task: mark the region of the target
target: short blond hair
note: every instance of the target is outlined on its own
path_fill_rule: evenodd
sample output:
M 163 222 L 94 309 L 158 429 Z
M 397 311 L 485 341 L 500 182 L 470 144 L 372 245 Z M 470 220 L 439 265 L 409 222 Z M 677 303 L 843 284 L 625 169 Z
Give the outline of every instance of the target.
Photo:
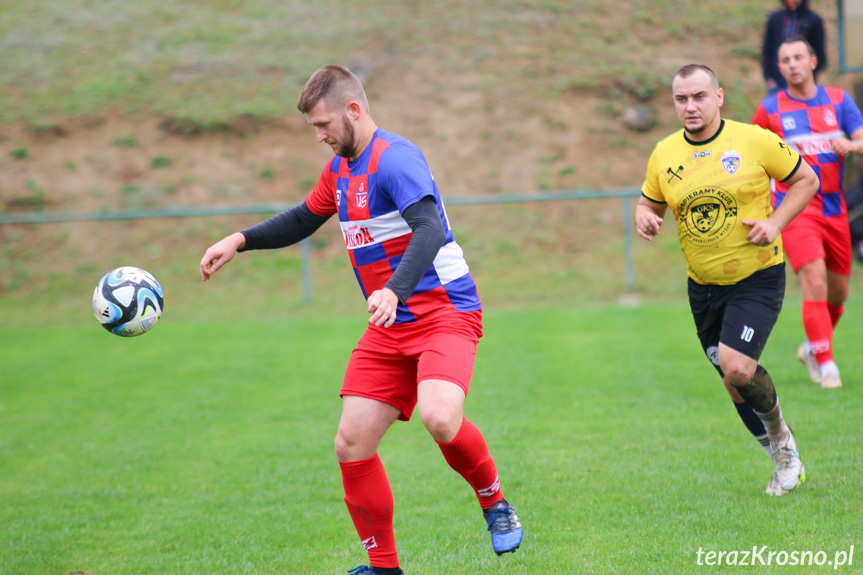
M 715 90 L 719 90 L 719 82 L 717 76 L 711 68 L 705 65 L 692 63 L 694 64 L 688 64 L 680 68 L 674 77 L 672 81 L 678 77 L 684 79 L 689 77 L 700 70 L 705 72 L 709 76 L 712 86 Z
M 330 65 L 317 70 L 306 83 L 300 97 L 297 107 L 301 113 L 306 114 L 320 102 L 324 102 L 328 110 L 340 110 L 345 108 L 350 101 L 358 101 L 364 106 L 365 110 L 369 110 L 368 100 L 361 82 L 349 69 L 339 66 Z

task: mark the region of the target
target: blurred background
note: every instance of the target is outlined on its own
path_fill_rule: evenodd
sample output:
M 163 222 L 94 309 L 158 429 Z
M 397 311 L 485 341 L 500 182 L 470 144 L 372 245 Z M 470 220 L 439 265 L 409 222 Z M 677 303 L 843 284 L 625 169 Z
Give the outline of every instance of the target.
M 670 78 L 681 65 L 696 61 L 713 67 L 726 91 L 725 117 L 748 122 L 765 91 L 761 68 L 761 40 L 767 16 L 780 2 L 743 0 L 705 7 L 704 2 L 663 0 L 622 2 L 534 0 L 485 2 L 234 0 L 101 0 L 0 0 L 0 219 L 0 322 L 7 325 L 92 321 L 88 299 L 101 275 L 124 264 L 152 271 L 166 289 L 166 319 L 196 321 L 255 315 L 271 317 L 308 311 L 365 312 L 335 222 L 330 222 L 310 241 L 311 304 L 303 296 L 300 247 L 239 257 L 211 283 L 200 285 L 198 261 L 211 242 L 265 218 L 259 206 L 301 203 L 331 155 L 294 108 L 304 82 L 315 69 L 331 63 L 348 66 L 364 81 L 377 125 L 412 139 L 426 155 L 445 200 L 452 199 L 449 215 L 487 307 L 647 298 L 677 298 L 685 293 L 685 267 L 671 226 L 650 246 L 637 238 L 627 254 L 627 203 L 634 205 L 654 142 L 679 128 L 669 94 Z M 829 65 L 818 82 L 843 87 L 853 95 L 862 74 L 839 70 L 845 54 L 839 24 L 846 3 L 814 0 L 809 6 L 825 19 Z M 226 209 L 248 214 L 10 224 L 26 214 L 194 213 L 196 209 Z M 576 190 L 594 192 L 595 199 L 461 205 L 456 199 L 501 199 Z M 862 293 L 856 272 L 851 293 Z M 610 192 L 632 191 L 630 200 Z

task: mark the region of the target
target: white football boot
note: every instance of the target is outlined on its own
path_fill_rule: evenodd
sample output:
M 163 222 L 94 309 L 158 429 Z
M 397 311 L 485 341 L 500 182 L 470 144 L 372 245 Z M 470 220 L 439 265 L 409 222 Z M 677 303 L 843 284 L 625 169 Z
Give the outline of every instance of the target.
M 835 389 L 841 387 L 842 385 L 838 369 L 835 368 L 831 369 L 827 369 L 823 374 L 820 382 L 821 388 L 828 389 Z
M 774 466 L 775 470 L 765 491 L 767 495 L 780 496 L 787 492 L 792 490 L 805 480 L 805 469 L 800 458 L 793 432 L 789 431 L 787 439 L 772 446 Z
M 817 362 L 811 350 L 807 345 L 807 342 L 803 342 L 798 348 L 797 353 L 797 358 L 807 370 L 810 378 L 813 383 L 821 383 L 822 379 L 820 370 Z

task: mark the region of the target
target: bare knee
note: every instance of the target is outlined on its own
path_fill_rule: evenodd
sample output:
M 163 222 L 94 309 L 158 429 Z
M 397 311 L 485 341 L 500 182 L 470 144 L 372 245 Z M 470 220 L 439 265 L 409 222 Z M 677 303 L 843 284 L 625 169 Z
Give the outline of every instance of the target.
M 343 398 L 343 407 L 334 444 L 337 457 L 340 462 L 356 461 L 372 457 L 376 452 L 381 439 L 393 422 L 397 419 L 399 412 L 395 407 L 379 401 L 361 397 L 346 395 Z
M 449 443 L 454 439 L 462 423 L 463 415 L 460 410 L 450 409 L 448 406 L 438 405 L 426 406 L 419 410 L 420 419 L 425 427 L 435 440 L 441 443 Z
M 435 440 L 440 443 L 449 443 L 455 438 L 461 426 L 463 419 L 463 408 L 465 397 L 465 393 L 463 389 L 452 382 L 439 380 L 426 380 L 421 382 L 418 387 L 418 393 L 417 412 L 423 424 Z
M 847 285 L 840 285 L 838 286 L 830 286 L 828 293 L 828 305 L 835 307 L 838 307 L 842 305 L 847 301 L 849 294 L 849 289 Z
M 828 297 L 828 289 L 829 285 L 824 259 L 819 259 L 808 263 L 801 267 L 797 273 L 803 294 L 804 300 L 819 301 L 825 301 Z
M 776 404 L 776 394 L 772 379 L 768 372 L 762 366 L 757 365 L 753 376 L 746 384 L 735 387 L 735 390 L 745 403 L 751 407 L 757 412 L 764 413 L 770 412 Z
M 736 387 L 744 386 L 750 382 L 755 374 L 759 362 L 755 359 L 747 356 L 725 345 L 720 342 L 718 354 L 719 366 L 723 376 L 724 384 Z
M 754 366 L 748 364 L 748 362 L 741 362 L 731 361 L 728 365 L 721 367 L 725 376 L 723 379 L 727 387 L 730 385 L 736 388 L 748 384 L 752 379 L 755 373 Z
M 828 287 L 826 278 L 823 278 L 815 276 L 808 276 L 804 283 L 803 287 L 808 299 L 819 301 L 826 300 L 828 295 Z
M 338 461 L 343 462 L 352 461 L 353 459 L 351 456 L 353 448 L 356 445 L 351 441 L 349 437 L 344 434 L 340 428 L 336 435 L 334 443 L 335 445 L 335 451 Z
M 377 451 L 379 441 L 362 440 L 363 436 L 351 434 L 340 427 L 336 435 L 334 443 L 336 456 L 339 462 L 346 462 L 363 460 L 373 456 Z

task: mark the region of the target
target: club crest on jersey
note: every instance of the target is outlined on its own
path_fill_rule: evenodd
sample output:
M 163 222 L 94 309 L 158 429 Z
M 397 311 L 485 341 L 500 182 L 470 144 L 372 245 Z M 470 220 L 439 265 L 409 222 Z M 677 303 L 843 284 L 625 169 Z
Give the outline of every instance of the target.
M 701 247 L 705 247 L 715 245 L 721 242 L 731 233 L 737 221 L 737 202 L 733 195 L 721 188 L 709 186 L 702 188 L 697 188 L 684 195 L 678 206 L 679 227 L 684 233 L 681 239 L 686 239 L 689 243 Z
M 357 208 L 363 209 L 367 206 L 368 192 L 369 191 L 365 190 L 364 183 L 360 183 L 359 188 L 356 195 L 356 204 Z
M 336 189 L 336 201 L 337 207 L 340 207 L 342 193 L 344 192 L 340 191 L 342 190 Z
M 721 163 L 724 171 L 730 175 L 734 175 L 738 171 L 741 164 L 741 156 L 734 151 L 724 153 L 721 159 Z
M 794 118 L 790 116 L 783 116 L 782 119 L 782 126 L 784 131 L 794 130 L 796 127 L 796 122 Z
M 824 110 L 823 118 L 825 123 L 830 126 L 834 126 L 838 125 L 836 117 L 832 109 L 830 108 Z

